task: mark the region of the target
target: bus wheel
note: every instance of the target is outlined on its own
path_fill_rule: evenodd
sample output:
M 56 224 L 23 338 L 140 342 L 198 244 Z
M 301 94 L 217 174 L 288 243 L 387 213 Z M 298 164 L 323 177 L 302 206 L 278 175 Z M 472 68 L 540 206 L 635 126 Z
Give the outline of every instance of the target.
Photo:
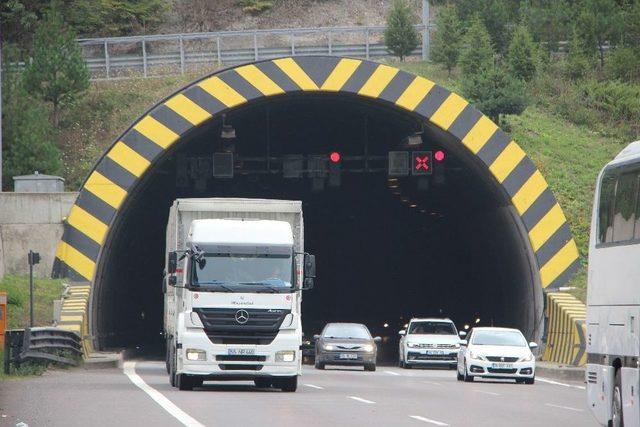
M 615 376 L 615 380 L 612 399 L 612 419 L 609 425 L 612 427 L 624 427 L 623 413 L 622 402 L 621 371 L 622 370 L 618 369 Z

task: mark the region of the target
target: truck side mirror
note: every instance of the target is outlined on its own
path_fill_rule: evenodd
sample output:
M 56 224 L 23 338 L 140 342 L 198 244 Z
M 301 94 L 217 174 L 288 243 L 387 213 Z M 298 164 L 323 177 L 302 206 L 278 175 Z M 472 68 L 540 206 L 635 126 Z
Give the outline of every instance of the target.
M 305 278 L 304 281 L 303 288 L 301 289 L 305 290 L 308 290 L 313 289 L 314 285 L 314 278 Z
M 168 274 L 172 274 L 176 273 L 178 260 L 177 259 L 177 253 L 174 251 L 168 253 L 168 263 L 167 268 Z
M 168 279 L 168 285 L 174 287 L 177 285 L 177 277 L 173 275 L 172 276 L 168 276 L 167 281 Z
M 310 254 L 305 253 L 304 256 L 304 275 L 305 279 L 314 279 L 316 276 L 316 271 L 315 256 Z M 306 286 L 306 282 L 305 280 L 305 284 Z

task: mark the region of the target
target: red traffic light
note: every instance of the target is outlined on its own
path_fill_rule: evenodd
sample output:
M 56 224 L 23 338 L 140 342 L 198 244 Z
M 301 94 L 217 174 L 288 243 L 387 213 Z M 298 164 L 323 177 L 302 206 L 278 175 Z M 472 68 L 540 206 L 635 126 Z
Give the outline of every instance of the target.
M 441 162 L 445 160 L 446 156 L 445 152 L 441 150 L 439 150 L 434 153 L 434 157 L 436 161 Z
M 331 161 L 331 162 L 336 163 L 340 162 L 341 158 L 341 156 L 339 152 L 335 151 L 333 152 L 331 152 L 329 157 Z

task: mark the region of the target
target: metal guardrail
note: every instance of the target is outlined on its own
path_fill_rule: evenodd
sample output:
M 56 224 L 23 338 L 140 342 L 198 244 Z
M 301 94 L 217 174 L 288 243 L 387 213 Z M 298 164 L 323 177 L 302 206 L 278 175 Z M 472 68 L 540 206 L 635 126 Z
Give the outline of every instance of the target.
M 363 26 L 361 27 L 329 27 L 216 32 L 82 39 L 78 39 L 93 79 L 107 79 L 137 76 L 147 77 L 178 73 L 184 74 L 187 69 L 198 67 L 217 67 L 285 56 L 334 55 L 367 58 L 390 56 L 383 39 L 384 26 Z M 422 37 L 419 45 L 411 55 L 426 55 L 421 42 L 427 40 L 431 26 L 417 25 L 416 29 L 427 37 Z
M 52 362 L 74 366 L 78 364 L 78 360 L 82 355 L 81 340 L 79 335 L 73 332 L 58 328 L 50 327 L 36 327 L 23 330 L 12 330 L 6 331 L 5 337 L 4 360 L 4 374 L 10 374 L 12 365 L 18 368 L 23 362 L 32 361 L 44 363 Z

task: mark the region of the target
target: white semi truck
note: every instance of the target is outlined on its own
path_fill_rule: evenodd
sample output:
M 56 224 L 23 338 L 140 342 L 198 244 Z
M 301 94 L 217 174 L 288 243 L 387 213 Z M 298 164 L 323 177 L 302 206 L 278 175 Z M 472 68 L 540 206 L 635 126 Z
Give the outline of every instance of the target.
M 287 391 L 295 391 L 301 370 L 301 308 L 302 290 L 312 288 L 315 275 L 315 257 L 304 252 L 303 237 L 303 220 L 301 202 L 275 200 L 207 198 L 205 199 L 177 199 L 170 210 L 166 241 L 166 266 L 164 280 L 164 329 L 166 337 L 166 362 L 171 384 L 181 390 L 189 390 L 207 380 L 253 380 L 257 387 L 275 387 Z

